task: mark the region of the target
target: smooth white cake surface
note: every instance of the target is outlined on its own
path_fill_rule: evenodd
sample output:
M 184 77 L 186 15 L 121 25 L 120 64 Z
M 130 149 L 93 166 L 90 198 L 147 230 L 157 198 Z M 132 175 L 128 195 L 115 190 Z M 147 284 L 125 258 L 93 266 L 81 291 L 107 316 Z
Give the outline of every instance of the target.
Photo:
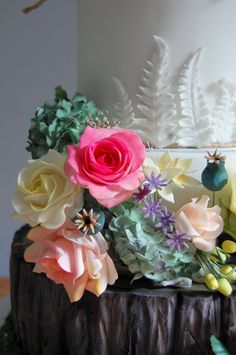
M 100 107 L 107 108 L 124 123 L 125 128 L 135 118 L 134 126 L 146 140 L 158 147 L 164 147 L 174 143 L 184 147 L 209 145 L 214 142 L 221 143 L 231 143 L 235 137 L 236 127 L 236 92 L 234 83 L 236 83 L 236 50 L 234 36 L 236 29 L 235 15 L 236 11 L 236 2 L 232 0 L 132 0 L 79 0 L 78 5 L 78 84 L 79 90 L 96 101 Z M 120 81 L 116 80 L 114 93 L 112 79 L 115 75 Z M 158 36 L 159 42 L 155 41 L 153 36 Z M 151 66 L 146 64 L 147 60 L 151 61 Z M 200 50 L 202 46 L 204 50 L 202 54 Z
M 123 82 L 133 101 L 135 101 L 137 90 L 139 86 L 143 68 L 152 51 L 153 45 L 153 34 L 161 37 L 168 43 L 170 50 L 174 72 L 179 70 L 188 56 L 201 47 L 205 48 L 201 62 L 201 76 L 203 84 L 207 85 L 224 77 L 236 84 L 236 50 L 235 43 L 236 23 L 235 19 L 236 7 L 236 0 L 118 0 L 78 0 L 78 7 L 78 77 L 79 89 L 91 97 L 101 106 L 107 107 L 113 101 L 112 84 L 111 77 L 116 76 Z

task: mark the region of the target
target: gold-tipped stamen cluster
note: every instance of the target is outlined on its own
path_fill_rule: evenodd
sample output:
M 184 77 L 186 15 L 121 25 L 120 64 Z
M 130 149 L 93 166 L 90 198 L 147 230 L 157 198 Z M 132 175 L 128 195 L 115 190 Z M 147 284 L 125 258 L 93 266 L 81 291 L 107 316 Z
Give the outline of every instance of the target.
M 219 161 L 224 161 L 226 160 L 226 156 L 225 155 L 221 155 L 221 154 L 217 152 L 217 148 L 214 152 L 215 153 L 210 153 L 208 150 L 207 153 L 208 155 L 204 157 L 208 160 L 207 161 L 218 164 L 221 162 Z
M 78 229 L 82 230 L 82 232 L 86 234 L 91 230 L 94 235 L 95 232 L 95 228 L 101 224 L 97 222 L 97 219 L 101 216 L 98 214 L 94 214 L 94 212 L 92 208 L 88 213 L 84 208 L 82 211 L 82 213 L 77 213 L 76 216 L 78 217 L 74 222 Z
M 86 118 L 86 124 L 93 128 L 108 128 L 117 127 L 119 125 L 117 121 L 113 121 L 108 119 L 106 116 L 102 118 L 97 117 L 93 117 L 90 115 L 89 114 Z

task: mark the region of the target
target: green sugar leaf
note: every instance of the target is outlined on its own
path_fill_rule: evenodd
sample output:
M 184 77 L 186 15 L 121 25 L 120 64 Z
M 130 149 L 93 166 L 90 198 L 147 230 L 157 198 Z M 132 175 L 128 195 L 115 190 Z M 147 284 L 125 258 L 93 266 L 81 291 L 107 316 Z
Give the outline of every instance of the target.
M 215 355 L 230 355 L 230 354 L 226 349 L 222 343 L 213 335 L 210 338 L 211 346 L 213 351 Z
M 55 100 L 57 101 L 64 100 L 62 99 L 67 100 L 68 100 L 67 92 L 60 86 L 57 86 L 55 89 Z

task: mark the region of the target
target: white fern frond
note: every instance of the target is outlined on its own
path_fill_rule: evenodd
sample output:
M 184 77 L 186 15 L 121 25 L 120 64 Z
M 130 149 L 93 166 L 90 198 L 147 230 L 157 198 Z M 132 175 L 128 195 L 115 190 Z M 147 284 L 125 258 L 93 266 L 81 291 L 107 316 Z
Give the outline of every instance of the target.
M 178 120 L 177 137 L 177 143 L 182 146 L 194 146 L 198 147 L 212 142 L 213 132 L 211 125 L 210 115 L 209 110 L 205 102 L 203 92 L 199 84 L 198 67 L 200 57 L 202 49 L 200 48 L 185 62 L 179 77 L 177 89 L 177 95 L 176 99 L 178 104 L 177 109 Z
M 228 142 L 235 142 L 236 134 L 236 84 L 230 82 L 224 79 L 220 81 L 221 82 L 227 90 L 229 95 L 229 103 L 228 112 L 226 112 L 226 114 L 228 113 L 228 116 L 229 118 L 225 126 L 224 125 L 226 131 L 230 133 L 231 133 L 229 138 Z
M 114 89 L 115 89 L 116 99 L 114 106 L 113 118 L 118 121 L 123 128 L 131 128 L 133 125 L 134 117 L 134 113 L 132 103 L 127 92 L 119 79 L 115 77 L 113 77 Z
M 214 104 L 211 116 L 212 118 L 212 124 L 214 132 L 214 142 L 219 142 L 223 143 L 230 142 L 231 138 L 231 135 L 233 127 L 233 119 L 231 111 L 230 113 L 231 101 L 231 95 L 223 80 L 221 80 L 216 83 L 211 85 L 211 93 L 213 94 Z
M 167 44 L 160 38 L 154 35 L 154 49 L 150 60 L 147 61 L 146 66 L 143 70 L 142 86 L 140 86 L 140 94 L 137 95 L 139 102 L 137 106 L 141 115 L 141 117 L 134 119 L 134 127 L 138 129 L 144 139 L 157 147 L 162 147 L 170 145 L 174 142 L 174 132 L 176 125 L 176 111 L 174 98 L 170 88 L 169 77 L 170 79 L 169 64 L 169 53 Z

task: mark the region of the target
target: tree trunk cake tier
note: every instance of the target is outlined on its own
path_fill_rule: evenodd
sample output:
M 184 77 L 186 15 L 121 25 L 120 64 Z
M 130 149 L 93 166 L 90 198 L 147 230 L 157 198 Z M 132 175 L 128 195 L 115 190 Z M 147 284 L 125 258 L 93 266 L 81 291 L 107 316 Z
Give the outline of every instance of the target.
M 79 302 L 71 304 L 63 288 L 53 283 L 44 276 L 32 273 L 32 265 L 24 261 L 23 254 L 27 244 L 26 237 L 29 227 L 24 227 L 16 233 L 12 246 L 11 265 L 13 318 L 19 341 L 22 347 L 27 354 L 43 355 L 60 354 L 122 355 L 129 354 L 169 355 L 176 354 L 211 354 L 210 336 L 215 335 L 221 339 L 233 355 L 236 344 L 235 336 L 236 322 L 235 316 L 236 306 L 236 292 L 229 299 L 217 293 L 209 292 L 204 285 L 196 285 L 190 289 L 153 288 L 149 283 L 140 283 L 130 286 L 129 282 L 123 277 L 117 283 L 98 298 L 87 292 Z
M 64 89 L 60 86 L 55 89 L 55 98 L 38 107 L 31 121 L 27 150 L 31 152 L 32 158 L 18 175 L 17 188 L 13 198 L 14 216 L 28 224 L 16 233 L 12 247 L 11 263 L 13 319 L 18 339 L 27 354 L 42 355 L 126 355 L 218 354 L 220 348 L 223 354 L 234 353 L 236 342 L 236 301 L 234 287 L 236 276 L 235 254 L 236 249 L 236 49 L 234 41 L 236 4 L 235 0 L 222 1 L 193 0 L 78 0 L 78 92 L 70 99 Z

